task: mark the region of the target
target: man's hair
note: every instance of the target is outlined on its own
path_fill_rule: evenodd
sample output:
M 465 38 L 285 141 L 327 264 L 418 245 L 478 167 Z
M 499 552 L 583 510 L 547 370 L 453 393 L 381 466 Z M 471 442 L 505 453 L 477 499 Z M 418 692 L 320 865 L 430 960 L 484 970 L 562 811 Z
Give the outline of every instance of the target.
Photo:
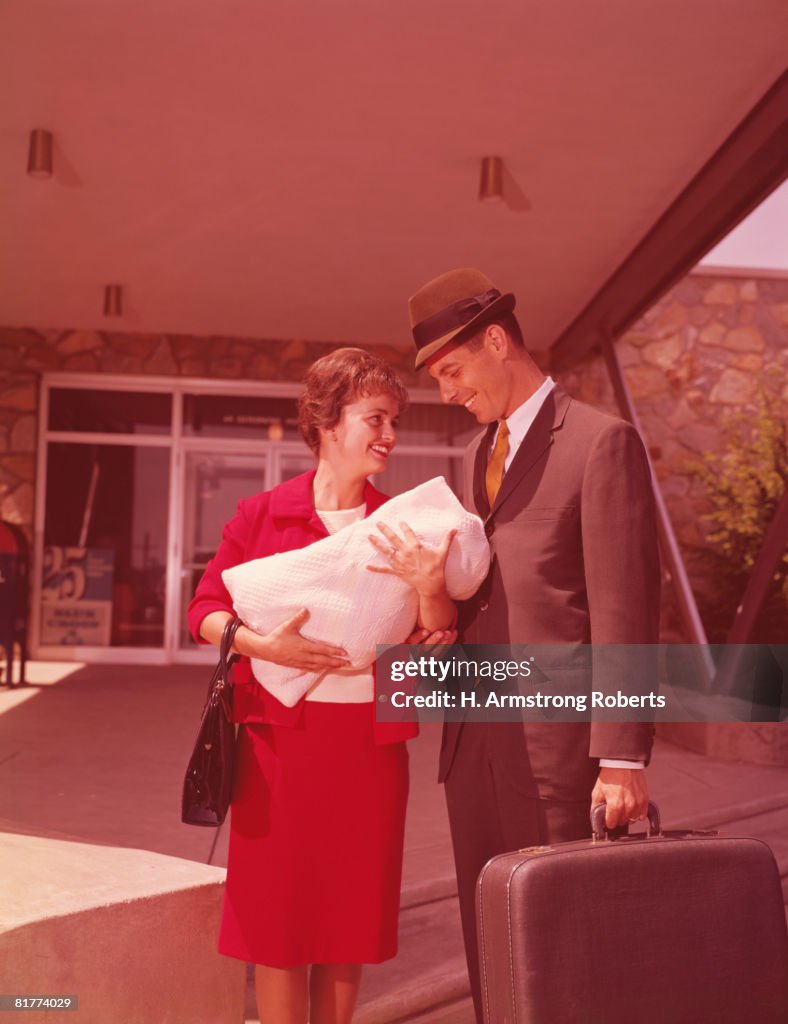
M 317 456 L 320 448 L 320 429 L 330 429 L 338 425 L 343 407 L 363 397 L 372 397 L 382 394 L 388 395 L 396 401 L 401 412 L 408 403 L 408 392 L 391 367 L 384 361 L 370 352 L 359 348 L 343 347 L 320 358 L 308 368 L 305 378 L 305 389 L 298 401 L 299 428 L 304 441 Z
M 505 312 L 489 320 L 476 328 L 473 334 L 460 343 L 467 344 L 473 352 L 481 348 L 487 328 L 492 324 L 496 324 L 502 327 L 517 348 L 525 349 L 525 344 L 521 328 L 513 312 Z

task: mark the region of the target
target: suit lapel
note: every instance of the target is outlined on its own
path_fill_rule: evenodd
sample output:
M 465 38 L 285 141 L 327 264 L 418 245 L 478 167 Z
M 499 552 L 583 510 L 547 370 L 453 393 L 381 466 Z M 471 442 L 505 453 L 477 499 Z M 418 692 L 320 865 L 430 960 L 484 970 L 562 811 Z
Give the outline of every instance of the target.
M 557 386 L 548 396 L 526 434 L 509 468 L 505 474 L 493 507 L 489 515 L 494 515 L 515 490 L 520 482 L 539 460 L 547 448 L 552 445 L 555 431 L 560 428 L 571 400 L 571 398 Z M 484 475 L 490 444 L 483 445 L 484 459 L 481 471 L 482 491 L 484 491 Z M 485 495 L 484 501 L 487 508 Z

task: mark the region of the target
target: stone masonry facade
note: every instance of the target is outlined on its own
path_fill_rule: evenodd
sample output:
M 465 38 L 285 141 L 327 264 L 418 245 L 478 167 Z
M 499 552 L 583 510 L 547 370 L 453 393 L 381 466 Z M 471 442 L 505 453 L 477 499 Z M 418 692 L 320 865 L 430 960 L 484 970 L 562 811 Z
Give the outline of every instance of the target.
M 714 529 L 703 517 L 712 510 L 704 485 L 692 467 L 711 453 L 719 453 L 724 443 L 722 428 L 731 414 L 755 413 L 760 389 L 769 394 L 788 421 L 788 277 L 713 276 L 697 271 L 680 282 L 617 342 L 617 351 L 655 470 L 701 610 L 721 599 L 702 553 L 708 550 L 707 535 Z M 578 398 L 615 414 L 617 409 L 604 361 L 597 351 L 561 378 L 566 389 Z M 676 618 L 671 619 L 669 590 L 663 623 L 672 641 L 685 639 Z

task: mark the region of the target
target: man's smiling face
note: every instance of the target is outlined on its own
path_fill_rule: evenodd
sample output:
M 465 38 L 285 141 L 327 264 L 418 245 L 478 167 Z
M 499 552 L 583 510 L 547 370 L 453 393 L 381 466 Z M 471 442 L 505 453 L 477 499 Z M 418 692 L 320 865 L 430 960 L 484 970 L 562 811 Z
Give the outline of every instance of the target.
M 495 345 L 491 344 L 490 331 L 495 329 L 488 329 L 482 342 L 474 340 L 450 349 L 445 353 L 427 361 L 428 373 L 438 382 L 441 398 L 444 403 L 464 405 L 480 424 L 490 423 L 504 416 L 510 385 L 509 377 L 504 363 Z

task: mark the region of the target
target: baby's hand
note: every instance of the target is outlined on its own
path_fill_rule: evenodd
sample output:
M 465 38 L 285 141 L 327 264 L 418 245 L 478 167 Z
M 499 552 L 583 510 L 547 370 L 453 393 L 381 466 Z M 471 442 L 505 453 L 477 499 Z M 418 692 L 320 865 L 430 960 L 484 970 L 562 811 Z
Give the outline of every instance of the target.
M 373 546 L 389 560 L 389 566 L 366 566 L 370 571 L 394 575 L 415 588 L 421 596 L 430 597 L 445 591 L 445 565 L 451 543 L 457 531 L 451 529 L 437 549 L 423 544 L 408 524 L 403 522 L 400 526 L 402 537 L 383 523 L 378 523 L 378 528 L 389 543 L 386 544 L 374 535 L 368 536 Z

